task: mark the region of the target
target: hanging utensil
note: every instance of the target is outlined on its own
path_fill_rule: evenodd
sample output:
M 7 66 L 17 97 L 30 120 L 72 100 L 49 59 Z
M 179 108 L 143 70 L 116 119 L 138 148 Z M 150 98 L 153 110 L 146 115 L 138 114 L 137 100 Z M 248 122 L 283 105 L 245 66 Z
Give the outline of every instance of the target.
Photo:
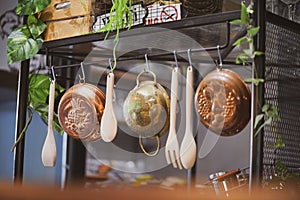
M 182 166 L 180 156 L 179 146 L 177 138 L 176 127 L 176 111 L 178 95 L 178 67 L 175 67 L 172 72 L 171 89 L 171 93 L 170 114 L 170 122 L 169 133 L 166 144 L 165 149 L 165 156 L 168 164 L 172 163 L 174 168 L 177 168 L 182 169 Z
M 59 122 L 63 130 L 69 135 L 74 138 L 83 140 L 87 142 L 92 141 L 100 139 L 100 125 L 102 118 L 104 110 L 105 100 L 105 94 L 97 87 L 91 84 L 85 82 L 85 77 L 82 69 L 83 77 L 80 77 L 80 82 L 68 89 L 62 97 L 59 104 L 58 109 L 58 116 Z
M 47 134 L 43 147 L 41 156 L 43 165 L 46 167 L 54 167 L 56 162 L 56 148 L 55 139 L 53 131 L 53 118 L 54 110 L 55 90 L 55 80 L 52 80 L 50 84 L 49 95 L 49 99 L 48 118 L 48 130 Z
M 195 106 L 201 122 L 209 129 L 215 133 L 222 136 L 231 136 L 239 133 L 247 124 L 250 119 L 250 109 L 251 105 L 250 90 L 248 86 L 237 73 L 222 68 L 222 59 L 219 46 L 217 46 L 219 61 L 220 62 L 217 66 L 217 69 L 207 74 L 197 87 L 195 98 Z
M 187 69 L 186 91 L 186 127 L 184 136 L 181 145 L 180 149 L 180 153 L 182 164 L 185 169 L 189 169 L 192 168 L 195 162 L 196 158 L 196 145 L 193 134 L 193 112 L 192 108 L 193 104 L 193 91 L 194 93 L 193 86 L 193 70 L 190 55 L 190 51 L 188 51 L 189 65 Z
M 100 128 L 101 138 L 106 142 L 111 142 L 115 137 L 117 133 L 117 122 L 114 111 L 113 106 L 113 94 L 114 80 L 114 76 L 113 72 L 110 72 L 107 76 L 106 94 L 106 98 L 105 107 L 101 124 Z

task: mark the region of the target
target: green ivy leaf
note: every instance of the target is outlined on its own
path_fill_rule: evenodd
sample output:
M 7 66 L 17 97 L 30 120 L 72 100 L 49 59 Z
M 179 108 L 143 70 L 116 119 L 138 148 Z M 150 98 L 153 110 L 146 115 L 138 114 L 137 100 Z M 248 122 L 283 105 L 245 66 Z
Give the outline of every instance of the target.
M 243 64 L 243 65 L 248 62 L 248 56 L 244 53 L 242 53 L 238 55 L 235 60 L 236 64 Z
M 259 84 L 259 83 L 263 83 L 264 81 L 264 79 L 258 78 L 248 78 L 244 80 L 247 82 L 252 83 L 256 86 L 260 85 Z
M 48 76 L 40 74 L 34 74 L 30 76 L 30 80 L 29 87 L 28 98 L 31 106 L 43 119 L 46 123 L 48 120 L 48 106 L 47 99 L 49 95 L 50 80 Z M 53 122 L 54 128 L 58 133 L 63 134 L 63 131 L 59 123 L 57 116 L 57 114 L 54 114 Z M 57 97 L 58 93 L 62 92 L 65 89 L 56 83 L 55 85 L 56 87 L 55 91 L 56 89 L 55 97 Z
M 275 147 L 280 148 L 281 147 L 285 147 L 285 144 L 284 143 L 281 135 L 277 133 L 276 136 L 276 138 Z
M 237 19 L 232 21 L 229 23 L 233 25 L 238 25 L 242 24 L 241 20 L 240 19 Z
M 247 7 L 247 13 L 252 14 L 254 13 L 254 11 L 251 4 Z
M 241 7 L 241 23 L 245 25 L 248 25 L 249 23 L 249 18 L 246 5 L 242 2 Z
M 259 127 L 254 136 L 255 137 L 256 137 L 258 133 L 262 130 L 262 128 L 270 124 L 271 124 L 271 123 L 273 119 L 271 116 L 270 118 L 269 118 Z
M 245 54 L 246 55 L 251 58 L 253 53 L 251 49 L 244 49 L 243 51 Z
M 248 30 L 248 34 L 252 35 L 250 36 L 255 36 L 258 32 L 260 29 L 260 27 L 253 27 L 249 29 Z
M 16 13 L 20 15 L 32 15 L 37 13 L 41 11 L 47 7 L 51 2 L 51 0 L 18 0 L 18 4 L 16 9 Z
M 260 51 L 256 51 L 253 53 L 257 56 L 263 55 L 265 53 Z
M 270 104 L 266 103 L 265 103 L 262 108 L 262 112 L 267 112 L 271 106 Z
M 25 25 L 17 28 L 8 36 L 7 45 L 7 49 L 8 63 L 10 64 L 17 61 L 21 61 L 32 58 L 35 54 L 36 55 L 39 50 L 42 46 L 43 42 L 44 41 L 40 38 L 35 39 L 31 38 L 31 34 L 29 29 L 27 25 Z
M 265 114 L 260 114 L 258 115 L 257 115 L 255 119 L 254 128 L 256 128 L 260 121 L 263 119 L 264 115 Z
M 42 21 L 38 19 L 33 15 L 29 15 L 27 20 L 27 24 L 30 32 L 33 38 L 36 39 L 43 33 L 46 28 L 46 24 Z
M 237 40 L 233 43 L 233 46 L 239 46 L 247 42 L 247 37 L 245 36 L 243 37 L 242 37 Z

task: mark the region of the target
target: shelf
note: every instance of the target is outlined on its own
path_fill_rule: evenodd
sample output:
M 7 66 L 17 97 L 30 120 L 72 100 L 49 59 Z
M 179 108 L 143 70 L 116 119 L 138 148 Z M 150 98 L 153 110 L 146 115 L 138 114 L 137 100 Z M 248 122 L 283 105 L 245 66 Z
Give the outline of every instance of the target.
M 230 12 L 226 12 L 222 13 L 212 14 L 202 16 L 192 17 L 186 18 L 178 21 L 146 26 L 149 27 L 158 27 L 170 29 L 177 30 L 194 27 L 199 26 L 203 26 L 212 24 L 221 23 L 237 19 L 240 17 L 240 11 L 232 11 Z M 90 34 L 84 35 L 68 38 L 60 39 L 58 40 L 48 41 L 43 44 L 43 49 L 48 49 L 77 44 L 79 44 L 103 40 L 105 36 L 105 33 L 94 33 Z M 136 28 L 145 27 L 144 25 L 135 26 L 131 28 Z

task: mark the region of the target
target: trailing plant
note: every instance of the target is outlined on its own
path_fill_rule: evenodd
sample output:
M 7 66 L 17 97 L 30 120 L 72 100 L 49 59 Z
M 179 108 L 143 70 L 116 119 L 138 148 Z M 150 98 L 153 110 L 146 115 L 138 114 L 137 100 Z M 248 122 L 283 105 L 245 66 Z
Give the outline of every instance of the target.
M 41 11 L 45 8 L 50 4 L 51 0 L 18 0 L 18 4 L 16 10 L 16 14 L 25 16 L 27 20 L 25 24 L 16 28 L 12 32 L 8 37 L 7 44 L 7 51 L 8 63 L 11 64 L 18 61 L 21 61 L 32 58 L 35 54 L 36 55 L 42 46 L 44 40 L 43 39 L 42 34 L 46 28 L 46 24 L 40 20 L 36 17 L 37 13 Z
M 105 38 L 106 40 L 110 32 L 115 31 L 116 31 L 116 33 L 114 37 L 114 43 L 113 54 L 114 64 L 112 69 L 113 71 L 116 67 L 117 61 L 116 63 L 117 58 L 116 53 L 116 49 L 118 45 L 119 40 L 119 36 L 120 30 L 125 28 L 130 29 L 132 25 L 132 14 L 131 12 L 132 0 L 115 0 L 111 1 L 113 2 L 112 6 L 110 10 L 110 17 L 109 21 L 100 31 L 104 32 L 105 30 L 106 34 Z
M 247 31 L 246 35 L 237 40 L 233 45 L 237 47 L 241 47 L 244 51 L 238 55 L 235 60 L 237 64 L 249 65 L 251 64 L 255 71 L 255 77 L 249 78 L 244 81 L 248 82 L 252 82 L 256 87 L 265 80 L 257 77 L 257 67 L 264 67 L 262 66 L 257 66 L 255 62 L 255 57 L 263 55 L 264 53 L 260 51 L 256 51 L 254 47 L 254 38 L 259 31 L 260 27 L 254 27 L 251 22 L 251 15 L 253 14 L 252 3 L 248 7 L 242 1 L 241 6 L 241 15 L 240 19 L 235 20 L 231 22 L 231 24 L 242 25 L 246 27 Z M 256 129 L 254 136 L 256 136 L 265 126 L 270 125 L 272 121 L 280 119 L 277 107 L 269 103 L 265 103 L 261 109 L 262 113 L 257 115 L 256 116 L 254 124 L 254 128 Z M 262 123 L 263 119 L 265 121 Z
M 255 62 L 255 57 L 258 56 L 263 55 L 263 52 L 255 51 L 254 46 L 254 38 L 259 31 L 259 27 L 254 27 L 251 23 L 251 14 L 253 14 L 252 5 L 246 6 L 242 1 L 241 10 L 241 18 L 230 23 L 235 24 L 244 25 L 247 29 L 247 34 L 243 37 L 236 41 L 233 45 L 237 47 L 241 47 L 244 51 L 236 57 L 236 63 L 239 64 L 248 65 L 251 63 L 254 69 L 256 77 L 251 78 L 244 80 L 252 83 L 257 86 L 265 80 L 257 77 L 257 67 L 264 67 L 262 66 L 257 66 Z M 269 185 L 273 190 L 277 188 L 281 189 L 287 185 L 288 183 L 292 183 L 292 187 L 299 188 L 300 186 L 300 180 L 298 175 L 294 173 L 290 173 L 287 167 L 281 159 L 276 159 L 273 164 L 275 170 Z M 255 116 L 254 127 L 256 130 L 254 137 L 266 126 L 271 124 L 274 120 L 280 120 L 278 110 L 276 106 L 269 103 L 265 103 L 264 105 L 260 105 L 261 107 L 261 113 Z M 278 150 L 285 147 L 285 145 L 281 134 L 276 132 L 273 127 L 271 127 L 276 134 L 276 141 L 272 144 L 268 144 L 269 146 L 274 148 L 274 154 L 277 155 L 278 154 Z

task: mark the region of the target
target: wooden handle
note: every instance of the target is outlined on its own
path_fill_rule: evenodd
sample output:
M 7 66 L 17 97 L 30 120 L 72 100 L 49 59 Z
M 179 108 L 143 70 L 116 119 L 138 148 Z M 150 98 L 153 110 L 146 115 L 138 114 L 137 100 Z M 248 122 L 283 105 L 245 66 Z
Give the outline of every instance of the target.
M 219 181 L 221 181 L 227 178 L 228 177 L 233 176 L 231 175 L 235 175 L 241 172 L 240 171 L 239 169 L 235 169 L 233 170 L 228 172 L 222 175 L 217 177 L 216 179 Z
M 53 121 L 54 109 L 55 93 L 55 82 L 53 79 L 50 84 L 49 95 L 49 103 L 48 107 L 49 105 L 48 112 L 48 128 L 52 130 L 53 130 Z
M 171 91 L 170 114 L 170 130 L 169 134 L 174 132 L 175 134 L 176 124 L 176 110 L 177 104 L 178 82 L 178 67 L 174 68 L 172 72 L 171 87 Z M 174 130 L 171 130 L 172 129 Z
M 192 114 L 193 114 L 192 110 L 193 100 L 193 70 L 192 66 L 190 66 L 187 68 L 186 93 L 186 129 L 188 129 L 188 131 L 192 132 L 193 124 L 193 119 Z

